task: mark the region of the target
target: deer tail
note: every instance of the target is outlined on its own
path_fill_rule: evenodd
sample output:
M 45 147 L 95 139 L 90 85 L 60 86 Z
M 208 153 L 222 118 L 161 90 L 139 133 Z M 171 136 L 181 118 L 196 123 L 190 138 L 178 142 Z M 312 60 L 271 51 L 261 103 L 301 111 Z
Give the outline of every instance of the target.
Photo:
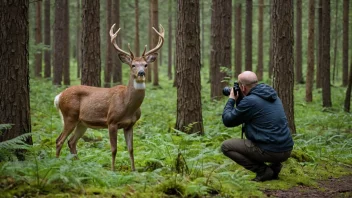
M 61 93 L 57 95 L 54 100 L 54 105 L 59 111 L 59 112 L 61 119 L 62 123 L 64 123 L 63 116 L 59 106 L 59 104 Z

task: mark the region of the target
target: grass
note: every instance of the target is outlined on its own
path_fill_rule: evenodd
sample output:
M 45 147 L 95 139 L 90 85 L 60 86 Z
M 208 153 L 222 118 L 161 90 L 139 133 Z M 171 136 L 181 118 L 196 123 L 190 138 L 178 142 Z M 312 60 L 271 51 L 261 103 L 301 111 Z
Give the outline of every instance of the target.
M 351 174 L 352 160 L 352 115 L 342 111 L 345 89 L 340 87 L 333 87 L 332 92 L 333 108 L 325 109 L 321 107 L 321 90 L 315 90 L 313 103 L 304 103 L 304 85 L 295 85 L 295 118 L 297 133 L 294 137 L 295 145 L 293 154 L 285 163 L 279 180 L 257 183 L 249 181 L 255 175 L 244 169 L 223 155 L 219 149 L 222 141 L 232 137 L 240 138 L 240 127 L 232 128 L 224 127 L 221 120 L 222 109 L 228 97 L 215 101 L 209 100 L 210 90 L 205 69 L 202 70 L 202 107 L 205 136 L 189 135 L 174 129 L 176 118 L 176 88 L 172 86 L 173 81 L 167 80 L 165 68 L 161 67 L 160 80 L 160 87 L 154 87 L 147 83 L 146 97 L 141 107 L 142 117 L 136 124 L 134 128 L 134 149 L 137 172 L 131 172 L 128 154 L 122 132 L 118 133 L 118 153 L 116 159 L 116 172 L 110 171 L 111 157 L 109 139 L 107 130 L 96 130 L 88 129 L 84 139 L 79 140 L 77 147 L 79 160 L 74 159 L 65 143 L 59 159 L 55 158 L 55 141 L 61 132 L 62 126 L 59 115 L 53 104 L 53 99 L 64 87 L 54 87 L 48 79 L 30 79 L 30 86 L 32 133 L 34 145 L 28 147 L 29 151 L 26 155 L 26 161 L 18 161 L 14 158 L 2 159 L 0 165 L 0 192 L 3 197 L 83 197 L 209 197 L 265 197 L 263 189 L 285 189 L 298 185 L 315 186 L 317 180 Z M 11 146 L 0 144 L 0 149 L 11 149 Z M 80 84 L 77 79 L 71 84 Z M 127 72 L 123 78 L 127 80 Z M 1 157 L 6 155 L 0 152 Z

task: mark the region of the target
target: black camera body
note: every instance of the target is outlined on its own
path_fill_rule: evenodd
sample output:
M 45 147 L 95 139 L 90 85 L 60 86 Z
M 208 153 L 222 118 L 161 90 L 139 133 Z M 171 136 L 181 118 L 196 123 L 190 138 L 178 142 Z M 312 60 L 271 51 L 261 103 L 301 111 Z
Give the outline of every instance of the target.
M 241 91 L 238 83 L 236 82 L 235 81 L 233 87 L 234 93 L 238 93 L 240 96 L 241 92 Z M 223 91 L 223 95 L 228 96 L 230 95 L 231 89 L 230 87 L 224 87 L 222 93 Z

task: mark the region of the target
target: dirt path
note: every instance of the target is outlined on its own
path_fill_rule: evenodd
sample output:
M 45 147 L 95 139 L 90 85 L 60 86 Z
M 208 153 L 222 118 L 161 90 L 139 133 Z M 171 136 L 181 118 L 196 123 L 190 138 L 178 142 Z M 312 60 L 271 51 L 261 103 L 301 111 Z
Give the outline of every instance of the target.
M 268 190 L 264 192 L 268 197 L 291 198 L 297 198 L 295 197 L 306 198 L 322 198 L 345 197 L 352 197 L 352 175 L 347 175 L 349 176 L 344 176 L 340 178 L 333 178 L 323 181 L 318 182 L 319 187 L 315 188 L 314 187 L 298 186 L 288 190 L 279 190 L 271 191 L 273 190 Z

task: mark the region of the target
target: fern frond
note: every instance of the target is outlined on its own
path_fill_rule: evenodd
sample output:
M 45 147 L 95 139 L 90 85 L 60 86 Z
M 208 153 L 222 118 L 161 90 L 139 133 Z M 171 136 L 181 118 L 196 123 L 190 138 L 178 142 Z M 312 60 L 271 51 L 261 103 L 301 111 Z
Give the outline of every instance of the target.
M 13 124 L 0 124 L 0 134 L 1 136 L 3 132 L 8 129 L 11 129 Z
M 2 142 L 0 142 L 0 149 L 12 150 L 19 149 L 27 149 L 31 146 L 25 143 L 26 139 L 30 137 L 33 134 L 29 133 L 25 133 L 12 139 Z

